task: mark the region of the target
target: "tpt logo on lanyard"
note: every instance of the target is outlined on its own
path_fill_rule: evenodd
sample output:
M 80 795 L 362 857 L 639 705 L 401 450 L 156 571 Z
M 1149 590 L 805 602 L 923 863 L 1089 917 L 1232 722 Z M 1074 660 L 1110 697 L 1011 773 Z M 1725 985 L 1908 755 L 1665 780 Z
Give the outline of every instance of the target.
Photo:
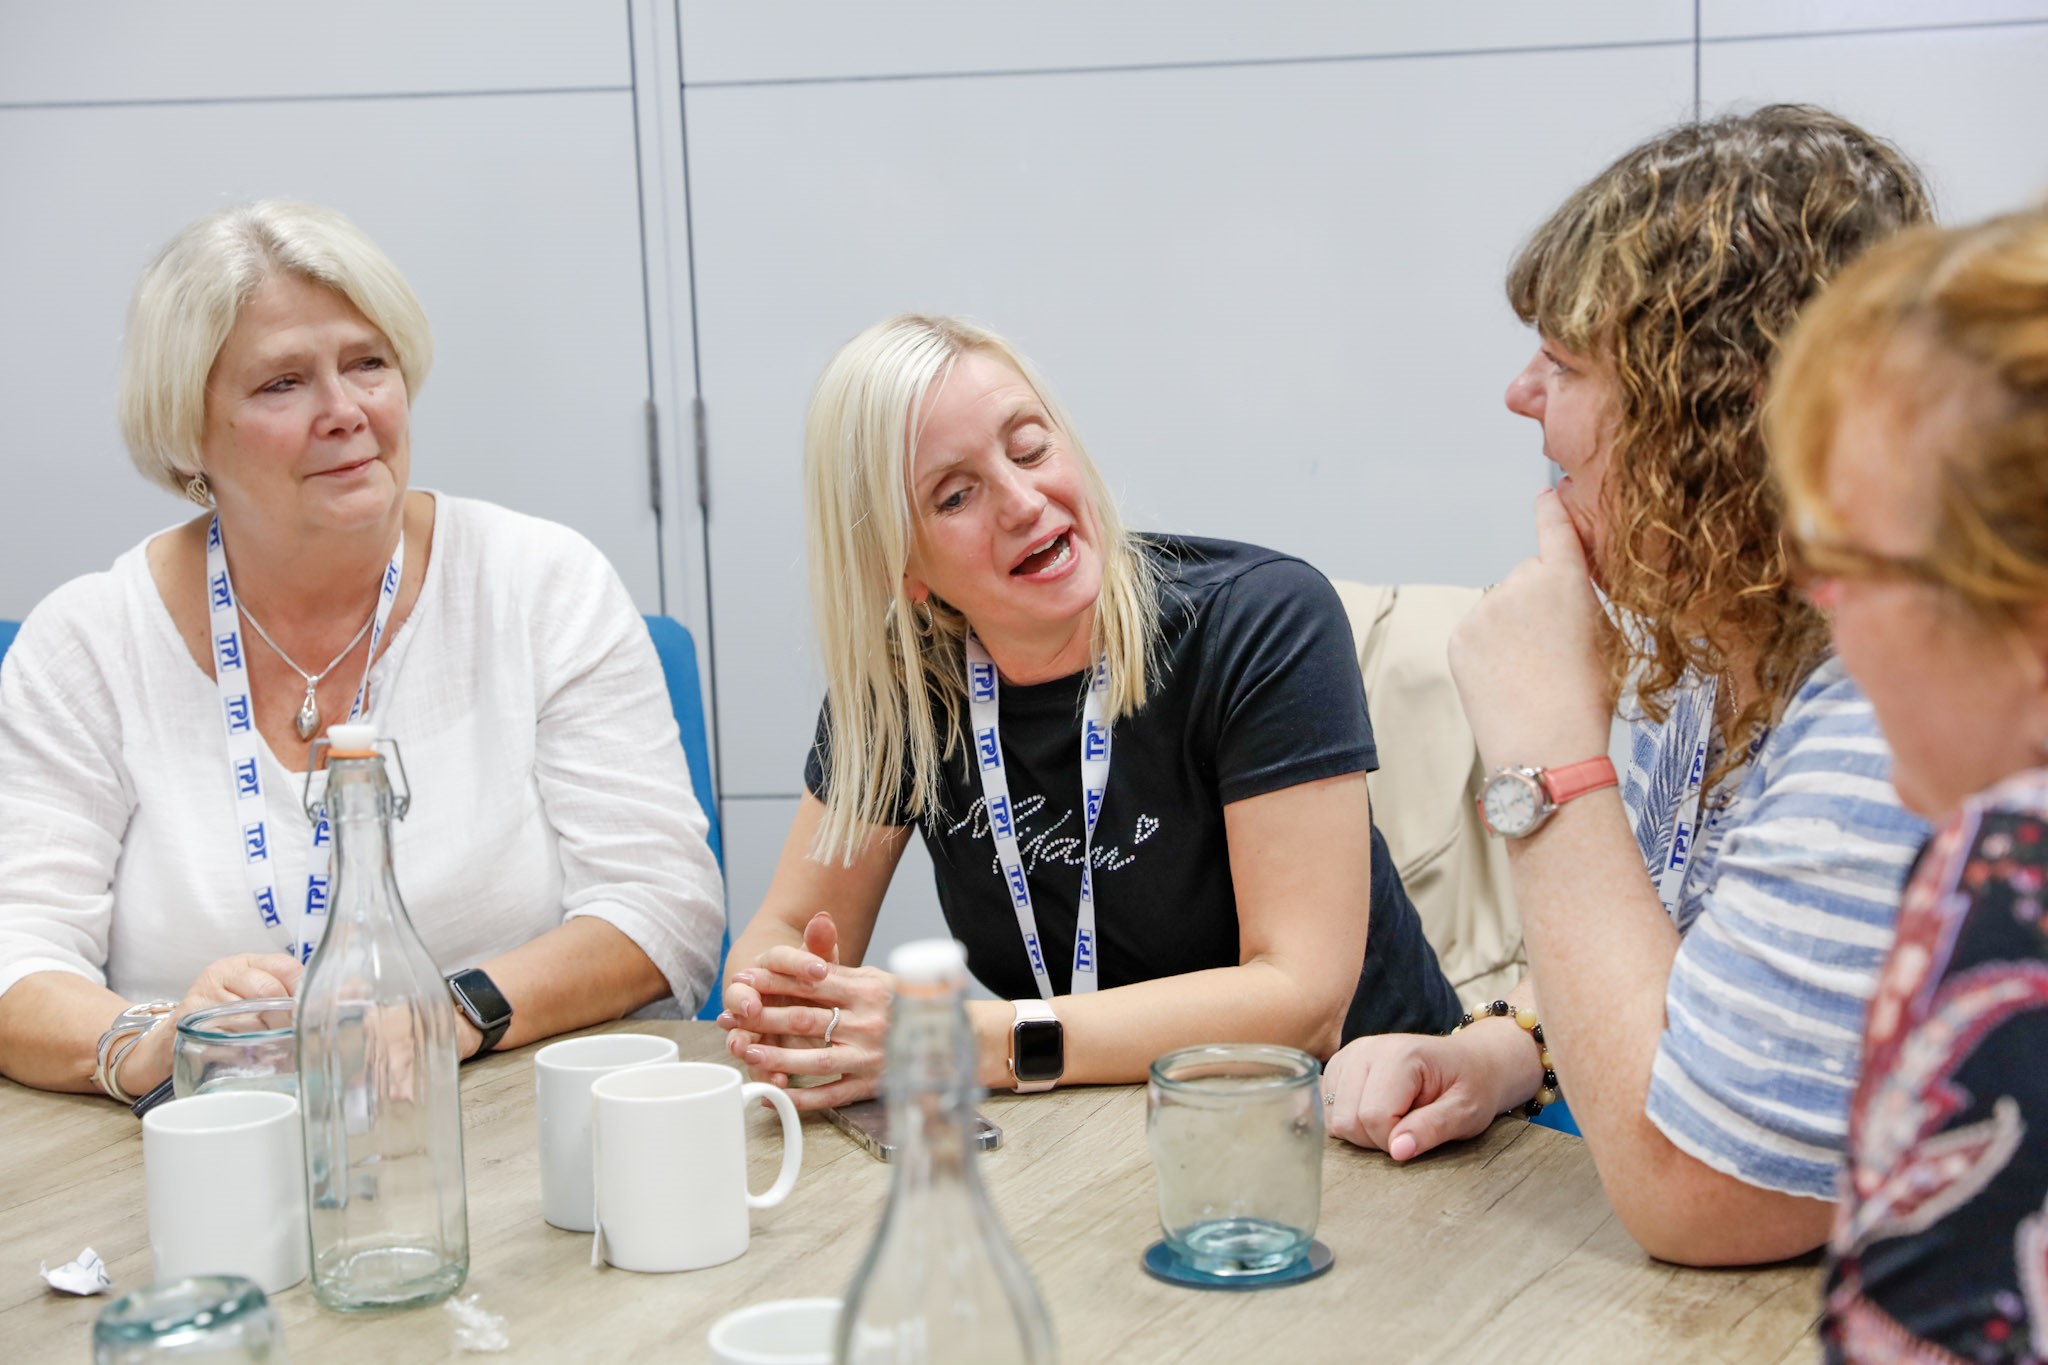
M 217 516 L 208 526 L 207 575 L 210 632 L 216 660 L 215 681 L 220 702 L 235 804 L 234 815 L 251 900 L 265 929 L 289 932 L 293 941 L 283 946 L 302 962 L 310 959 L 330 902 L 330 884 L 325 871 L 330 839 L 324 820 L 315 828 L 304 894 L 295 904 L 281 903 L 268 833 L 268 807 L 260 770 L 265 743 L 253 725 L 253 709 L 241 625 Z M 404 538 L 401 534 L 382 579 L 370 631 L 370 656 L 373 660 L 394 606 L 402 576 Z M 360 685 L 350 708 L 351 719 L 360 713 L 363 697 Z M 295 917 L 289 926 L 282 919 L 286 912 Z
M 966 684 L 970 708 L 970 722 L 990 833 L 1038 990 L 1048 1000 L 1055 992 L 1042 954 L 1030 889 L 1017 840 L 1013 807 L 1000 740 L 999 677 L 995 662 L 972 632 L 967 639 Z M 1105 799 L 1113 736 L 1105 714 L 1110 675 L 1106 658 L 1095 664 L 1084 703 L 1080 748 L 1084 827 L 1071 990 L 1078 994 L 1096 990 L 1098 961 L 1095 909 L 1091 860 L 1093 839 Z

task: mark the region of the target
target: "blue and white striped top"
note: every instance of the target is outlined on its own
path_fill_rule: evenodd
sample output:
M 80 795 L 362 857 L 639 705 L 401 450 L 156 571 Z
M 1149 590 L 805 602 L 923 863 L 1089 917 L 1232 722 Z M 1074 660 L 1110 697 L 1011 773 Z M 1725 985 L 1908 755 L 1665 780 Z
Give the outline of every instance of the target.
M 1674 1144 L 1711 1167 L 1756 1186 L 1814 1198 L 1834 1199 L 1858 1067 L 1865 1009 L 1888 949 L 1903 881 L 1930 828 L 1901 807 L 1890 781 L 1891 756 L 1870 705 L 1832 657 L 1806 679 L 1754 759 L 1708 794 L 1705 822 L 1672 915 L 1682 936 L 1667 988 L 1666 1023 L 1653 1067 L 1646 1114 Z M 1623 796 L 1648 868 L 1662 868 L 1670 853 L 1676 806 L 1684 794 L 1701 708 L 1713 706 L 1711 687 L 1680 694 L 1666 723 L 1636 722 Z

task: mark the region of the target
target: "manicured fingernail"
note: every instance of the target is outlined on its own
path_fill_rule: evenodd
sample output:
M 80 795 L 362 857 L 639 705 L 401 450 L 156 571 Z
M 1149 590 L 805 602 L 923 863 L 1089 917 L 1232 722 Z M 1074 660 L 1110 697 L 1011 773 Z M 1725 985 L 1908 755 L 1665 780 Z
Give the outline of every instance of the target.
M 736 1021 L 734 1016 L 729 1010 L 721 1012 L 716 1021 L 719 1026 L 729 1028 L 733 1026 Z
M 755 978 L 753 973 L 748 970 L 743 970 L 734 974 L 733 980 L 751 986 L 755 984 Z
M 822 980 L 829 974 L 829 966 L 822 962 L 815 962 L 806 967 L 806 973 L 813 981 Z
M 1405 1161 L 1415 1154 L 1417 1141 L 1411 1133 L 1399 1133 L 1391 1139 L 1388 1150 L 1391 1157 L 1398 1161 Z
M 744 1058 L 749 1064 L 758 1065 L 764 1061 L 765 1054 L 762 1049 L 755 1047 L 748 1047 L 743 1054 Z

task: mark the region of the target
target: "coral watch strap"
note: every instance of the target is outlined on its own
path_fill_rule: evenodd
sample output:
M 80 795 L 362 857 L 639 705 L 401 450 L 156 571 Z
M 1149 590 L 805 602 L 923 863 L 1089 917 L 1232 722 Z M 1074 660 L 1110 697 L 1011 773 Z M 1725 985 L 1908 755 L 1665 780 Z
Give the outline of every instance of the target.
M 1543 770 L 1542 778 L 1545 789 L 1552 803 L 1559 806 L 1590 792 L 1619 785 L 1618 775 L 1610 758 L 1602 756 L 1567 765 Z

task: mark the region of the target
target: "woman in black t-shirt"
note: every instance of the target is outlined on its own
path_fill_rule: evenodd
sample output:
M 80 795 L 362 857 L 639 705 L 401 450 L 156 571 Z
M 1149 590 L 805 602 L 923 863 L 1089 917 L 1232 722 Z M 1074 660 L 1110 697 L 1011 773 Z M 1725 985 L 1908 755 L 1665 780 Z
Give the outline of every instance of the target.
M 1331 585 L 1300 560 L 1247 546 L 1127 532 L 1058 403 L 1002 338 L 951 319 L 899 316 L 863 332 L 827 367 L 812 402 L 806 441 L 806 498 L 812 597 L 828 689 L 798 814 L 767 897 L 729 956 L 725 1025 L 733 1053 L 760 1075 L 839 1077 L 795 1096 L 805 1109 L 851 1102 L 875 1090 L 894 983 L 858 961 L 913 825 L 932 854 L 941 905 L 978 978 L 1017 1003 L 970 1001 L 982 1084 L 1000 1088 L 1137 1081 L 1160 1052 L 1197 1041 L 1275 1041 L 1325 1056 L 1359 1032 L 1448 1027 L 1458 1008 L 1370 819 L 1365 775 L 1377 761 L 1348 625 Z

